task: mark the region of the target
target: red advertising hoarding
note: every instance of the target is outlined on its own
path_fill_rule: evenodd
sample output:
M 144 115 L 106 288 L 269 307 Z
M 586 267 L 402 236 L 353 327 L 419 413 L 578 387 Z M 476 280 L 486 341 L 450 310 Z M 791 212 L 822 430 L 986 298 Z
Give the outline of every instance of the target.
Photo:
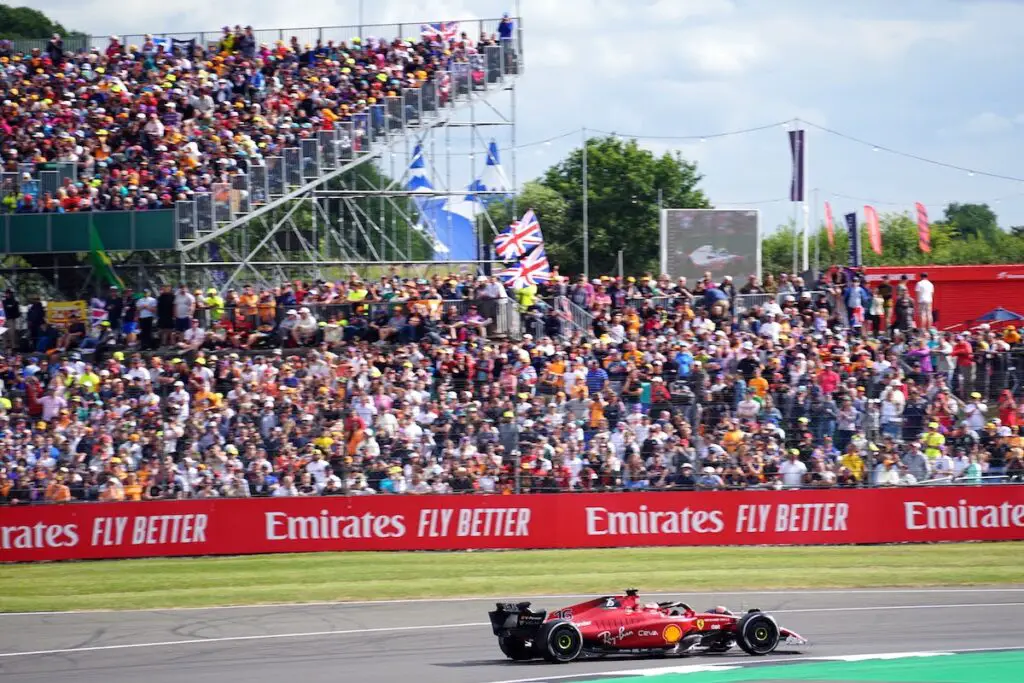
M 934 296 L 933 309 L 938 315 L 936 326 L 939 330 L 951 329 L 955 330 L 976 325 L 976 320 L 1000 307 L 1024 315 L 1024 264 L 1005 264 L 999 265 L 943 266 L 917 266 L 905 267 L 887 266 L 869 267 L 865 269 L 869 282 L 874 286 L 886 275 L 896 284 L 906 275 L 910 296 L 916 295 L 914 287 L 922 272 L 927 272 L 934 285 Z
M 233 499 L 15 507 L 0 510 L 0 562 L 330 551 L 466 550 L 713 545 L 806 545 L 999 540 L 1024 540 L 1024 486 L 990 486 L 871 490 L 672 492 L 499 496 L 375 496 L 269 499 Z

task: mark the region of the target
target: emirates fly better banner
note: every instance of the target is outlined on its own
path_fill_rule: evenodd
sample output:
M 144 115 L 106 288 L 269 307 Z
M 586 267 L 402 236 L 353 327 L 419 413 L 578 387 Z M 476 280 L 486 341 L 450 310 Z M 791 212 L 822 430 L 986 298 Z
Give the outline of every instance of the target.
M 323 551 L 517 549 L 721 545 L 804 545 L 993 540 L 1024 540 L 1024 485 L 913 489 L 800 491 L 627 493 L 500 496 L 388 496 L 180 501 L 16 507 L 0 511 L 0 562 Z

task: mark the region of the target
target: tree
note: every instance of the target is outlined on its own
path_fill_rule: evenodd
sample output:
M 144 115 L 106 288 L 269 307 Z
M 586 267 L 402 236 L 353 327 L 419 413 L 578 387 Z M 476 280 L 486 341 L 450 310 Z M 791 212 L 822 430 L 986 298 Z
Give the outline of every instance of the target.
M 0 39 L 31 39 L 48 40 L 55 32 L 66 38 L 70 35 L 83 35 L 77 32 L 70 32 L 59 23 L 53 21 L 40 11 L 27 7 L 13 7 L 0 3 Z
M 953 228 L 959 236 L 980 238 L 992 243 L 1000 231 L 996 215 L 987 204 L 959 203 L 954 202 L 948 205 L 945 210 L 945 222 Z
M 985 205 L 960 205 L 953 203 L 947 210 L 947 215 L 955 218 L 930 224 L 931 253 L 921 253 L 918 244 L 918 227 L 915 220 L 907 214 L 896 213 L 880 215 L 880 227 L 882 232 L 883 254 L 877 255 L 870 249 L 866 227 L 861 225 L 862 256 L 866 266 L 890 265 L 896 266 L 959 265 L 1009 263 L 1020 263 L 1024 258 L 1024 231 L 1005 232 L 997 229 L 987 237 L 976 233 L 973 228 L 963 231 L 966 217 L 984 217 L 984 211 L 992 212 Z M 793 227 L 790 223 L 764 238 L 762 246 L 762 264 L 764 272 L 778 273 L 791 271 L 792 265 L 792 253 Z M 826 268 L 834 264 L 848 264 L 848 235 L 842 228 L 836 231 L 834 248 L 829 246 L 826 231 L 822 225 L 811 237 L 812 262 L 816 239 L 820 266 Z M 982 211 L 971 208 L 964 212 L 963 207 L 979 207 Z M 994 213 L 991 224 L 995 224 Z
M 613 136 L 587 140 L 588 188 L 589 261 L 592 274 L 611 274 L 617 267 L 617 252 L 624 250 L 624 266 L 627 272 L 655 271 L 658 267 L 659 247 L 659 221 L 657 202 L 660 189 L 665 208 L 711 208 L 708 199 L 697 186 L 702 178 L 694 164 L 686 161 L 677 153 L 658 156 L 640 147 L 635 140 L 625 141 Z M 535 210 L 543 230 L 549 257 L 565 273 L 581 273 L 583 269 L 582 246 L 583 229 L 582 174 L 583 152 L 582 148 L 574 151 L 563 161 L 548 169 L 536 183 L 530 183 L 516 201 L 519 214 L 531 207 Z M 510 202 L 495 212 L 506 224 L 511 217 Z

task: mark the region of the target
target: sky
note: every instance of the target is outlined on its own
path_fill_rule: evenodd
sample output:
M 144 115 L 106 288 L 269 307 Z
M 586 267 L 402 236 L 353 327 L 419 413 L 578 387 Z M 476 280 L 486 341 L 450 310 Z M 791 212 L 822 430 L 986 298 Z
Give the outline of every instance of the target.
M 790 161 L 785 123 L 800 120 L 807 131 L 807 184 L 810 215 L 820 217 L 826 200 L 837 215 L 872 205 L 881 213 L 911 211 L 915 201 L 923 202 L 934 220 L 948 202 L 989 202 L 1005 227 L 1024 224 L 1024 181 L 988 177 L 983 173 L 1024 178 L 1024 94 L 1018 75 L 1024 56 L 1024 0 L 521 0 L 372 0 L 363 3 L 362 24 L 404 23 L 403 37 L 413 36 L 420 21 L 492 19 L 507 11 L 522 18 L 526 68 L 517 85 L 515 140 L 519 146 L 513 155 L 511 126 L 486 130 L 504 150 L 503 162 L 518 184 L 536 177 L 579 144 L 581 128 L 641 136 L 641 144 L 657 152 L 677 150 L 700 167 L 703 188 L 717 208 L 758 208 L 765 231 L 795 215 L 788 198 Z M 170 3 L 124 0 L 45 0 L 26 3 L 71 28 L 95 34 L 215 30 L 223 24 L 252 24 L 256 28 L 357 25 L 360 18 L 359 0 L 216 0 L 180 0 Z M 475 116 L 510 115 L 511 97 L 493 96 L 493 111 L 477 108 Z M 952 169 L 876 149 L 875 145 L 979 172 Z M 453 141 L 454 154 L 466 156 L 486 141 Z M 757 132 L 713 137 L 719 133 L 771 125 Z M 865 145 L 822 130 L 821 126 L 869 143 Z M 528 144 L 565 134 L 549 144 Z M 454 171 L 470 180 L 470 169 Z

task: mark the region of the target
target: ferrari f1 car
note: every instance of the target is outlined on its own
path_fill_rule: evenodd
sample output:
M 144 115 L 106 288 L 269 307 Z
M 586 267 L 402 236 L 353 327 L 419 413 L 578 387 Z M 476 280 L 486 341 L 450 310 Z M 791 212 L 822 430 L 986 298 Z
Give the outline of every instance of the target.
M 567 663 L 583 657 L 597 657 L 615 653 L 678 655 L 726 652 L 736 645 L 751 656 L 768 655 L 783 642 L 790 645 L 806 645 L 807 641 L 791 630 L 780 627 L 772 616 L 757 609 L 738 614 L 721 607 L 699 613 L 683 602 L 641 603 L 637 589 L 629 589 L 624 595 L 600 597 L 552 612 L 531 609 L 530 602 L 500 603 L 489 614 L 493 632 L 504 655 L 515 662 L 541 658 L 553 663 Z

